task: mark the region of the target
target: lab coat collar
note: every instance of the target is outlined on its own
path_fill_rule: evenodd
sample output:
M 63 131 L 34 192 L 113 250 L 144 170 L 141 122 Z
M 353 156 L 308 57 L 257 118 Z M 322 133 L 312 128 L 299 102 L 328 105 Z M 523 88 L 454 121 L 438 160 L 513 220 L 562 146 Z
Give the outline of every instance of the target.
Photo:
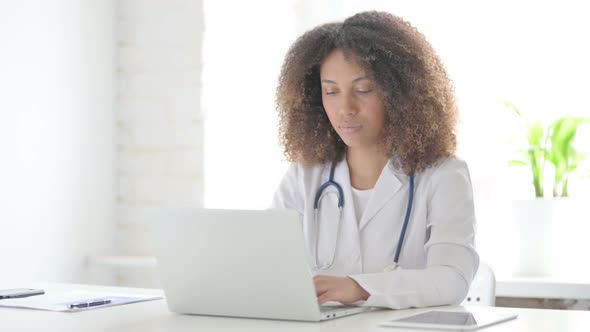
M 384 167 L 376 184 L 358 225 L 359 231 L 363 229 L 386 204 L 392 199 L 402 186 L 402 178 L 407 176 L 401 170 L 397 170 L 390 160 Z M 335 181 L 341 184 L 344 196 L 344 214 L 350 216 L 356 216 L 354 204 L 352 200 L 352 187 L 350 181 L 350 177 L 349 168 L 345 157 L 336 165 L 335 176 Z M 325 168 L 324 177 L 328 178 L 331 164 Z
M 388 162 L 383 169 L 377 181 L 359 224 L 359 231 L 363 229 L 374 217 L 396 194 L 402 186 L 401 178 L 405 176 L 403 172 L 396 170 L 392 163 L 393 162 Z

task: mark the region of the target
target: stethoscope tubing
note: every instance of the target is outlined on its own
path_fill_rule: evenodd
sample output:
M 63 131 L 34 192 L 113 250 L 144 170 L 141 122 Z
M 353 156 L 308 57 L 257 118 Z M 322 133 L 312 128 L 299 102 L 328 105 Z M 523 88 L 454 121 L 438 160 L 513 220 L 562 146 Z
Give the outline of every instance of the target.
M 398 264 L 405 236 L 409 222 L 409 217 L 410 217 L 413 204 L 414 190 L 414 175 L 412 174 L 409 178 L 409 191 L 408 202 L 405 216 L 403 225 L 398 242 L 396 252 L 393 263 L 393 266 L 397 266 Z
M 338 208 L 342 209 L 344 203 L 343 192 L 342 188 L 338 183 L 333 180 L 336 164 L 336 162 L 333 162 L 331 168 L 330 174 L 329 176 L 329 180 L 322 185 L 318 190 L 315 197 L 314 204 L 314 210 L 318 211 L 319 207 L 319 203 L 321 196 L 323 192 L 327 187 L 332 186 L 336 187 L 338 194 Z
M 315 250 L 315 270 L 325 270 L 331 267 L 334 261 L 336 249 L 338 244 L 338 240 L 342 218 L 342 213 L 344 202 L 344 197 L 342 188 L 338 183 L 334 181 L 334 176 L 336 164 L 336 160 L 332 163 L 328 181 L 321 185 L 316 194 L 314 201 L 314 221 L 316 229 Z M 330 186 L 334 186 L 337 190 L 338 194 L 338 206 L 339 212 L 338 225 L 336 235 L 337 236 L 331 261 L 326 264 L 319 265 L 318 251 L 319 243 L 319 225 L 318 214 L 320 201 L 322 193 Z M 395 255 L 393 261 L 393 269 L 397 268 L 405 238 L 413 204 L 414 194 L 414 176 L 412 173 L 409 177 L 409 187 L 408 202 L 401 232 L 399 237 Z

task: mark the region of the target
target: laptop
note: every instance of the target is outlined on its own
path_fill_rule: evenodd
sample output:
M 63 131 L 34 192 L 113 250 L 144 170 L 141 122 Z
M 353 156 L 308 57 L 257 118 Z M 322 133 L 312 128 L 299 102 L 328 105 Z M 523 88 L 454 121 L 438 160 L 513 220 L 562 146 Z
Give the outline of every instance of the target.
M 304 321 L 321 321 L 368 311 L 373 308 L 352 306 L 319 306 L 309 265 L 307 261 L 302 230 L 298 215 L 295 211 L 279 210 L 265 210 L 157 209 L 147 215 L 160 276 L 170 311 L 185 314 L 224 316 Z

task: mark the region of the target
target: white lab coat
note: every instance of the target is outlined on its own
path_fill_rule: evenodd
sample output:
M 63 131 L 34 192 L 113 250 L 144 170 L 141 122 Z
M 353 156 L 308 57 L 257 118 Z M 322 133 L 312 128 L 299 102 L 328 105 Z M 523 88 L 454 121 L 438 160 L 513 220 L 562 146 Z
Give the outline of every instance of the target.
M 405 214 L 408 200 L 409 177 L 389 163 L 384 168 L 373 190 L 361 219 L 357 222 L 353 202 L 348 166 L 345 157 L 335 168 L 334 181 L 340 184 L 343 190 L 344 206 L 335 256 L 332 266 L 319 274 L 350 276 L 371 295 L 362 305 L 385 307 L 396 309 L 453 304 L 459 304 L 466 295 L 479 263 L 479 258 L 474 248 L 475 216 L 471 181 L 466 163 L 457 159 L 443 159 L 433 166 L 415 175 L 414 202 L 399 262 L 401 268 L 386 273 L 383 269 L 392 264 Z M 317 234 L 313 206 L 315 196 L 318 188 L 329 179 L 330 164 L 314 167 L 305 167 L 300 164 L 291 164 L 274 197 L 272 207 L 298 210 L 302 222 L 308 257 L 311 267 L 315 264 L 315 241 Z M 320 214 L 319 262 L 330 262 L 338 231 L 338 220 L 336 195 L 328 194 L 321 202 Z

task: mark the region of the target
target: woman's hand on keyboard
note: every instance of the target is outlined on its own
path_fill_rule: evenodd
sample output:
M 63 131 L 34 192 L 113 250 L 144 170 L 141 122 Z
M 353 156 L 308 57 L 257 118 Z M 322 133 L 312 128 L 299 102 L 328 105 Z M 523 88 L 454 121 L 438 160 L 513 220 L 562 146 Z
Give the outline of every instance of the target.
M 320 305 L 329 301 L 336 301 L 341 303 L 348 304 L 360 301 L 367 300 L 370 294 L 355 281 L 351 278 L 345 277 L 340 277 L 321 275 L 316 275 L 313 279 L 318 299 Z

